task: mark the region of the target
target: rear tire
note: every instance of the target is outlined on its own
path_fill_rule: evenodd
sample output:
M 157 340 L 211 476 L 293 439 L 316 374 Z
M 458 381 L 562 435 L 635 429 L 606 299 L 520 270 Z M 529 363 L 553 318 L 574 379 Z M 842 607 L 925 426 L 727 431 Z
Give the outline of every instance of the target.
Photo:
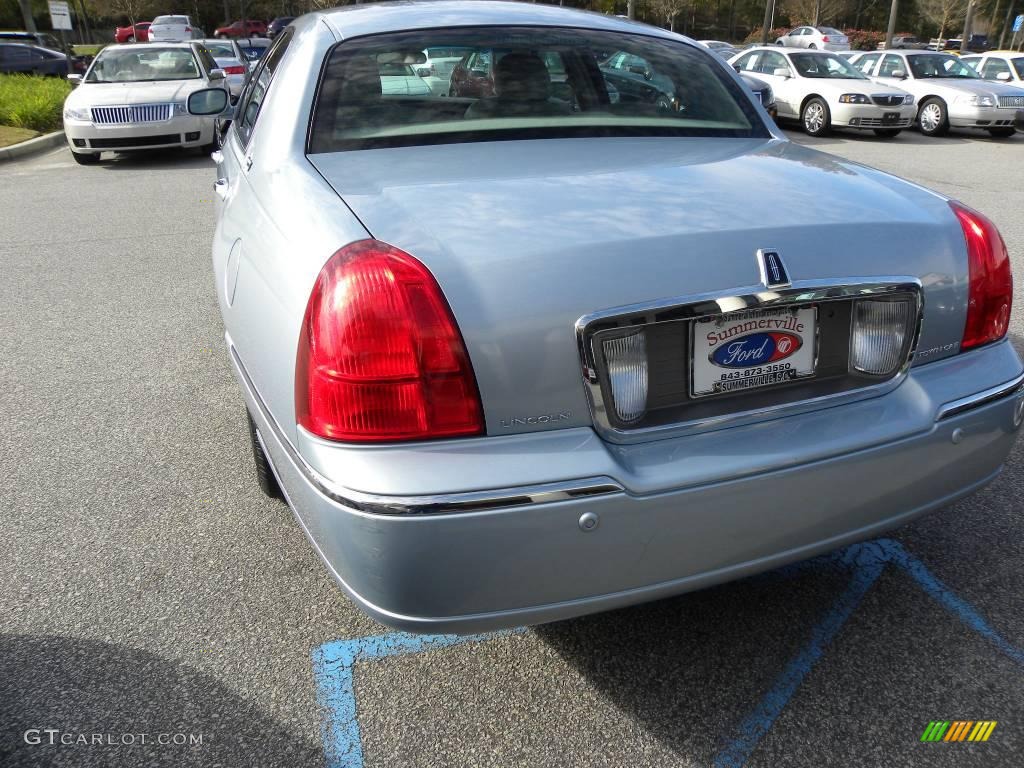
M 816 44 L 812 43 L 809 45 L 809 49 L 813 50 L 817 50 L 817 48 Z
M 256 427 L 251 415 L 246 411 L 258 486 L 263 494 L 272 499 L 282 499 L 283 495 L 268 458 L 258 440 Z
M 75 162 L 81 165 L 92 165 L 98 163 L 100 159 L 100 153 L 85 153 L 71 152 Z
M 938 98 L 929 98 L 921 105 L 918 115 L 918 124 L 922 134 L 929 136 L 941 136 L 947 134 L 949 129 L 948 114 L 945 102 Z
M 801 113 L 801 122 L 804 130 L 809 136 L 820 137 L 828 135 L 831 127 L 829 109 L 825 101 L 819 97 L 814 97 L 805 104 Z
M 875 135 L 881 138 L 893 138 L 899 135 L 902 129 L 874 129 Z
M 126 40 L 125 42 L 129 44 L 135 43 L 135 37 L 133 36 L 129 36 Z
M 1016 129 L 1013 127 L 1001 127 L 995 128 L 988 129 L 989 134 L 994 138 L 1008 138 L 1012 136 L 1016 133 Z

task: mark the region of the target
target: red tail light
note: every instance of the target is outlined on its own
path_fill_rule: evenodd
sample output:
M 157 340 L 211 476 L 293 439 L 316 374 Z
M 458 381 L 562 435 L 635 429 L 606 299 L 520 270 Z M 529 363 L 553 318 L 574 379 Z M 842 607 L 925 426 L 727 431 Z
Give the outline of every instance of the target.
M 244 66 L 226 66 L 222 69 L 226 74 L 237 75 L 245 73 L 246 69 Z
M 480 398 L 465 346 L 447 302 L 430 272 L 413 257 L 380 241 L 368 240 L 348 245 L 333 255 L 320 273 L 309 300 L 299 338 L 296 367 L 296 414 L 298 423 L 313 434 L 333 440 L 363 442 L 399 441 L 483 434 L 484 428 Z
M 983 215 L 957 202 L 950 201 L 950 206 L 959 220 L 966 240 L 969 263 L 969 298 L 965 328 L 961 344 L 961 351 L 1002 339 L 1007 332 L 1012 304 L 1013 287 L 1011 265 L 1005 244 L 995 225 Z
M 828 35 L 824 35 L 823 38 L 822 37 L 824 43 L 826 43 L 830 42 L 829 37 Z

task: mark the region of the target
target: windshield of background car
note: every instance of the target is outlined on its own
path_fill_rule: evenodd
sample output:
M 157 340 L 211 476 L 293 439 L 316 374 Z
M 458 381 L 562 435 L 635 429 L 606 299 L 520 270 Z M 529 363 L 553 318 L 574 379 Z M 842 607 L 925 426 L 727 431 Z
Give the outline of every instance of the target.
M 257 60 L 268 50 L 268 46 L 259 46 L 249 45 L 242 43 L 240 47 L 243 53 L 249 61 L 253 61 Z
M 200 71 L 191 50 L 187 48 L 162 48 L 158 46 L 147 45 L 146 47 L 127 49 L 108 47 L 98 55 L 85 79 L 89 83 L 136 82 L 193 79 L 200 77 Z
M 981 77 L 975 71 L 961 61 L 956 56 L 943 54 L 927 55 L 919 54 L 907 57 L 910 68 L 915 78 L 957 78 L 978 79 Z
M 864 80 L 868 78 L 846 60 L 838 56 L 813 53 L 800 53 L 791 55 L 791 59 L 800 76 L 811 78 L 856 79 Z
M 208 42 L 204 42 L 203 45 L 212 57 L 218 58 L 236 58 L 236 53 L 231 43 Z
M 330 52 L 319 85 L 309 143 L 311 153 L 379 147 L 496 140 L 592 136 L 686 136 L 767 137 L 771 136 L 744 89 L 710 53 L 679 42 L 640 35 L 581 29 L 487 28 L 422 30 L 354 39 L 340 43 Z M 468 51 L 452 71 L 445 88 L 415 95 L 385 92 L 381 78 L 395 72 L 396 65 L 408 65 L 416 77 L 426 59 L 424 51 L 462 49 Z

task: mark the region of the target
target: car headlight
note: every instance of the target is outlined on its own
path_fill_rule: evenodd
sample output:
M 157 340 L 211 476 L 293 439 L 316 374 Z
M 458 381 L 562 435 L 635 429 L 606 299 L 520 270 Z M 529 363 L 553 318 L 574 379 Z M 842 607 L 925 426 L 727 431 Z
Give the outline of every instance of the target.
M 870 104 L 871 100 L 868 96 L 861 94 L 844 94 L 839 97 L 839 103 L 852 104 Z
M 973 95 L 961 97 L 960 101 L 972 106 L 987 107 L 991 107 L 995 105 L 995 99 L 990 95 Z
M 912 94 L 908 94 L 904 97 L 903 104 L 906 105 L 910 105 L 914 104 L 914 97 Z
M 188 114 L 187 105 L 184 101 L 180 103 L 173 103 L 173 115 L 184 115 Z
M 91 121 L 91 115 L 88 107 L 76 108 L 64 106 L 63 115 L 65 120 Z

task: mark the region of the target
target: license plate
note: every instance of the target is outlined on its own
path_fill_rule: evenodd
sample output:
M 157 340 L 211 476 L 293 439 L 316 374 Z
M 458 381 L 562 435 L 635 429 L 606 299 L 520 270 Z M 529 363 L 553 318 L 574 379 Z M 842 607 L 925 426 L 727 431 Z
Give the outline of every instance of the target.
M 814 306 L 796 309 L 754 310 L 698 319 L 692 322 L 692 348 L 690 395 L 695 398 L 729 393 L 775 385 L 814 375 L 817 353 L 816 317 L 818 312 Z
M 887 112 L 883 114 L 883 123 L 890 124 L 898 122 L 900 118 L 900 113 L 896 112 Z

